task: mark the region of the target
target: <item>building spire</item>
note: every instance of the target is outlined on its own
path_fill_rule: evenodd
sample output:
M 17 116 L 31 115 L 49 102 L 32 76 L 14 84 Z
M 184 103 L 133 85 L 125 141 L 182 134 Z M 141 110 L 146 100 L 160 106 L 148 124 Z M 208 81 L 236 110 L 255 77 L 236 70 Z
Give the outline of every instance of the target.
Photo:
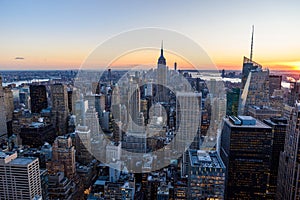
M 161 46 L 161 56 L 163 56 L 163 41 L 162 39 Z
M 163 55 L 163 41 L 162 39 L 161 48 L 161 52 L 160 56 L 158 60 L 158 64 L 166 65 L 166 60 Z
M 253 52 L 253 43 L 254 29 L 254 25 L 252 25 L 252 31 L 251 44 L 250 58 L 251 63 L 252 62 Z

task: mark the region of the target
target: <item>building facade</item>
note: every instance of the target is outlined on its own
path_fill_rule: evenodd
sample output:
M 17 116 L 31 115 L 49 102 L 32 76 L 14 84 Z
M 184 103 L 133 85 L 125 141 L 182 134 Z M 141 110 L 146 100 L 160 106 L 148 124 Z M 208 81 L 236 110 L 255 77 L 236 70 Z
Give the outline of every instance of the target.
M 240 117 L 231 116 L 228 118 L 224 118 L 224 124 L 221 135 L 220 155 L 226 167 L 226 178 L 225 199 L 265 199 L 267 195 L 268 184 L 268 180 L 270 172 L 272 145 L 272 128 L 257 120 L 249 116 L 238 116 Z
M 34 198 L 41 199 L 42 195 L 41 186 L 41 182 L 39 164 L 38 158 L 18 158 L 16 153 L 8 154 L 0 151 L 0 199 L 7 200 L 15 199 L 30 200 Z

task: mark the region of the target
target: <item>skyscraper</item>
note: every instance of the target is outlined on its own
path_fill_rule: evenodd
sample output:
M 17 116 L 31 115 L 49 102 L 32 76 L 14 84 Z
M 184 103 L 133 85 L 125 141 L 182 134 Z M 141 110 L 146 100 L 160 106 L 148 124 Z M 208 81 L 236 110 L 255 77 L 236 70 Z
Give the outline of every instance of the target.
M 40 113 L 42 109 L 44 109 L 48 107 L 47 97 L 46 93 L 46 89 L 45 85 L 30 85 L 30 90 L 31 108 L 31 112 L 34 113 Z
M 177 151 L 181 153 L 185 152 L 182 157 L 182 166 L 181 173 L 183 177 L 188 174 L 189 157 L 187 149 L 191 146 L 196 149 L 200 149 L 200 132 L 199 130 L 201 126 L 201 93 L 185 92 L 176 92 L 176 128 L 175 147 Z
M 238 111 L 240 96 L 240 88 L 232 88 L 231 90 L 227 91 L 227 98 L 226 115 L 232 115 L 236 116 L 238 115 Z
M 142 125 L 140 122 L 140 112 L 141 114 L 140 107 L 141 109 L 140 102 L 140 89 L 138 84 L 130 77 L 129 83 L 128 86 L 128 102 L 127 104 L 128 108 L 128 112 L 129 126 L 128 130 L 137 130 L 137 127 Z
M 163 42 L 161 48 L 161 53 L 159 59 L 158 58 L 157 71 L 157 98 L 159 102 L 164 102 L 168 100 L 166 98 L 167 94 L 166 88 L 167 82 L 167 72 L 166 59 L 164 58 L 163 51 Z
M 53 123 L 56 127 L 56 129 L 58 133 L 58 135 L 63 135 L 67 133 L 67 127 L 68 107 L 68 98 L 67 89 L 65 85 L 61 84 L 55 84 L 51 86 L 52 109 L 53 117 Z
M 65 176 L 66 176 L 71 179 L 73 178 L 76 172 L 75 161 L 75 149 L 73 145 L 72 146 L 72 141 L 70 137 L 62 136 L 58 136 L 54 142 L 52 149 L 52 157 L 51 161 L 47 162 L 46 165 L 49 172 L 49 174 L 55 174 L 58 172 L 64 172 Z
M 14 106 L 13 101 L 13 94 L 10 88 L 8 87 L 4 87 L 3 89 L 4 95 L 4 99 L 6 114 L 6 119 L 7 121 L 11 121 L 13 117 Z
M 0 199 L 9 200 L 14 199 L 31 200 L 36 197 L 40 197 L 40 199 L 42 195 L 41 186 L 41 182 L 39 164 L 38 158 L 17 158 L 17 153 L 7 154 L 9 153 L 0 152 Z
M 269 106 L 269 70 L 263 70 L 261 65 L 257 64 L 256 68 L 249 71 L 245 85 L 244 84 L 242 95 L 241 94 L 240 114 L 247 115 L 248 115 L 248 107 L 252 105 L 259 106 L 259 107 L 264 106 Z M 246 57 L 244 63 L 250 63 L 254 64 L 254 61 L 249 61 Z
M 189 150 L 189 156 L 190 160 L 188 182 L 189 185 L 188 190 L 189 199 L 220 199 L 218 200 L 224 199 L 225 183 L 225 166 L 217 152 L 208 152 L 200 150 Z
M 272 141 L 273 139 L 272 148 L 271 164 L 270 173 L 268 193 L 268 198 L 273 199 L 275 198 L 276 190 L 277 186 L 277 182 L 279 163 L 280 154 L 284 149 L 285 139 L 287 131 L 288 124 L 288 120 L 286 118 L 280 117 L 272 117 L 269 119 L 264 120 L 264 123 L 271 127 L 272 127 Z
M 2 139 L 7 139 L 7 132 L 6 115 L 5 104 L 4 99 L 4 95 L 2 85 L 2 77 L 0 77 L 0 143 Z
M 287 133 L 285 139 L 284 151 L 280 153 L 279 167 L 278 172 L 278 179 L 277 188 L 276 199 L 299 199 L 300 197 L 300 147 L 299 149 L 300 141 L 299 143 L 300 135 L 299 127 L 300 123 L 300 102 L 297 100 L 292 111 L 292 116 L 287 129 Z
M 91 154 L 91 133 L 90 129 L 86 126 L 77 126 L 75 132 L 75 138 L 76 144 L 75 142 L 76 150 L 76 160 L 82 164 L 89 164 L 93 158 Z
M 269 81 L 270 89 L 269 93 L 271 97 L 272 96 L 274 91 L 276 90 L 280 90 L 281 89 L 281 85 L 282 77 L 281 75 L 269 75 Z
M 272 144 L 272 128 L 257 120 L 249 116 L 238 116 L 240 117 L 231 116 L 228 118 L 224 118 L 224 124 L 221 136 L 221 142 L 220 155 L 226 167 L 226 180 L 225 199 L 265 199 L 268 191 L 268 180 L 270 172 Z

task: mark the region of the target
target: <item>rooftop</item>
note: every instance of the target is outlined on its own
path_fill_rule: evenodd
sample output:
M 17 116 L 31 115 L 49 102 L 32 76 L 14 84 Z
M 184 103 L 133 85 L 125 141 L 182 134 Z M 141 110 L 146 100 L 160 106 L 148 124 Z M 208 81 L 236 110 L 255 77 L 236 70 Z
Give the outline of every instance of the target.
M 25 158 L 17 158 L 11 161 L 9 164 L 14 165 L 28 165 L 32 162 L 38 158 L 31 158 L 27 157 Z
M 228 118 L 224 118 L 224 122 L 228 124 L 231 127 L 235 127 L 252 128 L 272 128 L 270 127 L 259 120 L 256 119 L 251 116 L 242 116 L 234 117 L 236 116 L 231 116 Z
M 225 168 L 225 166 L 221 159 L 215 151 L 210 151 L 194 150 L 189 150 L 190 159 L 192 167 L 211 168 Z

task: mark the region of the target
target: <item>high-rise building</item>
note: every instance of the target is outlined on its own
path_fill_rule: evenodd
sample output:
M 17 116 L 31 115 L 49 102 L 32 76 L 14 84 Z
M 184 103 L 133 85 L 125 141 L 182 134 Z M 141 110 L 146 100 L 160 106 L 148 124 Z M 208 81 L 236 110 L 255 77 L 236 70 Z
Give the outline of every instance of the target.
M 255 71 L 262 68 L 263 67 L 259 64 L 253 61 L 253 60 L 246 57 L 245 56 L 243 61 L 242 76 L 242 88 L 243 90 L 246 84 L 246 82 L 251 71 Z
M 269 92 L 270 96 L 272 96 L 274 91 L 276 90 L 280 90 L 281 88 L 282 76 L 280 75 L 269 75 L 269 85 L 270 87 Z
M 76 119 L 76 125 L 84 125 L 85 121 L 85 114 L 88 108 L 88 100 L 86 100 L 80 99 L 75 102 L 75 106 L 74 108 Z
M 6 114 L 6 119 L 7 121 L 11 121 L 13 117 L 14 108 L 13 99 L 13 94 L 10 88 L 9 87 L 5 87 L 3 88 L 4 94 L 4 99 Z
M 2 139 L 3 140 L 7 139 L 7 131 L 6 116 L 5 103 L 4 98 L 4 94 L 2 86 L 2 77 L 0 77 L 0 143 Z
M 285 139 L 287 131 L 288 121 L 286 118 L 280 117 L 272 117 L 269 119 L 264 120 L 264 123 L 271 127 L 272 127 L 272 134 L 273 132 L 272 138 L 273 142 L 272 147 L 271 166 L 270 171 L 268 194 L 268 199 L 274 199 L 275 197 L 277 185 L 277 179 L 279 164 L 280 153 L 284 150 Z
M 68 107 L 68 98 L 67 89 L 65 85 L 61 84 L 53 84 L 55 85 L 51 85 L 52 110 L 53 116 L 53 123 L 55 126 L 58 133 L 58 135 L 63 135 L 67 133 L 67 127 Z
M 68 95 L 68 110 L 71 114 L 73 107 L 73 98 L 74 100 L 73 95 L 73 90 L 72 89 L 68 89 L 67 93 Z
M 42 146 L 45 142 L 52 143 L 53 143 L 56 137 L 56 133 L 54 128 L 52 124 L 46 124 L 42 122 L 32 122 L 32 123 L 24 125 L 22 125 L 21 130 L 21 132 L 19 134 L 22 140 L 22 145 L 28 145 L 33 148 L 38 148 Z
M 290 82 L 290 86 L 288 96 L 288 105 L 293 107 L 296 101 L 296 100 L 300 100 L 300 82 Z
M 220 199 L 218 200 L 224 199 L 225 185 L 225 166 L 217 152 L 211 152 L 213 151 L 208 152 L 201 150 L 189 150 L 189 156 L 190 160 L 188 182 L 189 185 L 188 190 L 189 199 Z
M 91 133 L 91 135 L 92 137 L 99 136 L 100 130 L 98 115 L 98 114 L 95 109 L 94 107 L 89 107 L 86 112 L 85 115 L 85 124 L 84 122 L 85 126 L 86 126 L 90 129 Z
M 224 118 L 224 123 L 221 135 L 220 155 L 225 165 L 226 169 L 225 199 L 264 199 L 267 197 L 268 189 L 268 182 L 270 171 L 272 147 L 272 128 L 250 116 L 231 116 L 228 118 Z
M 65 175 L 63 172 L 58 172 L 54 174 L 49 174 L 48 183 L 48 194 L 50 199 L 58 199 L 71 200 L 75 199 L 76 186 L 74 182 L 67 177 Z
M 65 176 L 71 179 L 73 178 L 76 172 L 75 161 L 75 149 L 72 143 L 71 137 L 63 136 L 58 136 L 54 142 L 52 149 L 52 157 L 51 161 L 47 162 L 46 165 L 49 172 L 49 174 L 55 174 L 58 172 L 64 172 Z
M 157 94 L 156 94 L 158 102 L 163 102 L 167 101 L 166 96 L 167 98 L 166 84 L 167 86 L 167 74 L 168 70 L 166 64 L 166 59 L 164 58 L 163 51 L 163 43 L 161 47 L 161 52 L 160 56 L 158 60 L 157 69 Z
M 41 182 L 39 164 L 38 158 L 18 158 L 16 153 L 9 154 L 9 153 L 0 152 L 0 199 L 6 200 L 17 199 L 27 200 L 31 200 L 35 198 L 40 200 L 42 196 L 41 186 Z
M 182 157 L 181 175 L 184 176 L 188 174 L 189 157 L 187 149 L 191 146 L 196 149 L 199 149 L 201 140 L 200 139 L 201 115 L 201 93 L 185 92 L 176 92 L 176 131 L 177 131 L 175 139 L 175 147 L 177 151 L 181 153 L 185 152 Z
M 240 113 L 244 115 L 248 115 L 248 108 L 253 105 L 261 107 L 262 106 L 269 106 L 269 70 L 263 70 L 261 65 L 260 67 L 260 65 L 248 73 L 247 80 L 243 88 L 243 91 L 241 96 Z M 254 63 L 255 62 L 251 61 L 246 60 L 246 62 Z
M 48 107 L 47 96 L 46 92 L 46 88 L 45 85 L 30 85 L 30 94 L 31 108 L 31 112 L 34 113 L 40 113 L 42 109 L 44 109 Z
M 75 138 L 76 144 L 75 142 L 76 154 L 76 161 L 77 161 L 83 164 L 89 164 L 93 158 L 91 154 L 91 133 L 90 129 L 86 126 L 77 126 L 75 132 Z
M 284 151 L 280 153 L 280 158 L 279 162 L 277 190 L 276 195 L 276 199 L 299 199 L 300 197 L 300 147 L 299 149 L 300 141 L 300 133 L 299 129 L 300 121 L 300 102 L 296 101 L 292 110 L 291 114 L 291 119 L 289 120 L 289 124 L 287 129 L 287 133 L 285 139 Z
M 128 86 L 128 100 L 127 104 L 128 112 L 128 120 L 129 118 L 128 129 L 130 131 L 137 131 L 138 127 L 142 125 L 143 125 L 143 121 L 141 121 L 140 116 L 141 112 L 140 99 L 140 89 L 137 83 L 130 77 L 129 83 Z
M 231 115 L 237 116 L 238 114 L 239 105 L 240 95 L 240 88 L 232 88 L 232 89 L 227 91 L 227 98 L 226 115 L 230 116 Z
M 257 119 L 262 121 L 266 119 L 268 119 L 272 117 L 280 117 L 282 115 L 281 110 L 278 110 L 274 108 L 267 106 L 258 106 L 252 105 L 248 107 L 248 111 L 249 115 Z

